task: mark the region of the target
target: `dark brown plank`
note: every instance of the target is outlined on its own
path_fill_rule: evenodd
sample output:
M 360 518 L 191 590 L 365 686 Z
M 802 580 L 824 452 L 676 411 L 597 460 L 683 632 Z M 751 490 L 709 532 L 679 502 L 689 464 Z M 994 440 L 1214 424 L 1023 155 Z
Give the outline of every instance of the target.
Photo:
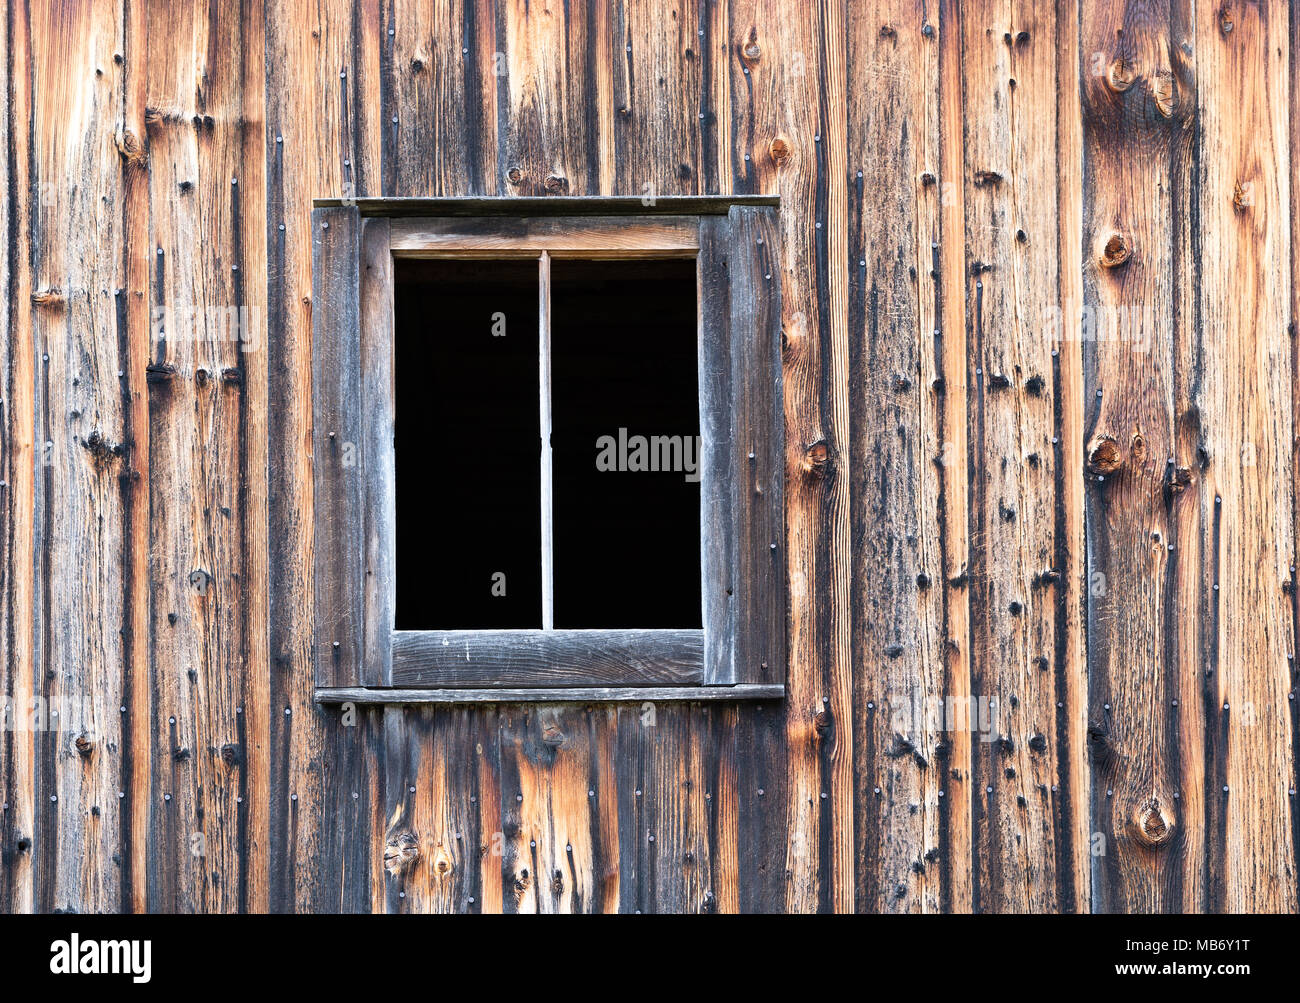
M 728 218 L 712 217 L 700 221 L 700 253 L 697 262 L 700 324 L 698 381 L 700 398 L 701 547 L 703 624 L 705 636 L 704 679 L 707 685 L 735 682 L 734 667 L 736 606 L 733 584 L 735 542 L 731 482 L 733 477 L 731 391 L 732 385 L 729 258 L 733 229 Z
M 1105 912 L 1158 912 L 1206 906 L 1205 889 L 1196 861 L 1203 852 L 1203 813 L 1215 807 L 1184 786 L 1183 751 L 1193 777 L 1202 771 L 1204 752 L 1196 706 L 1201 639 L 1178 623 L 1206 623 L 1214 631 L 1214 612 L 1200 586 L 1198 543 L 1202 506 L 1192 479 L 1200 440 L 1194 408 L 1175 413 L 1175 352 L 1190 362 L 1194 338 L 1189 233 L 1182 228 L 1195 199 L 1196 76 L 1183 42 L 1191 43 L 1192 12 L 1190 3 L 1153 0 L 1140 3 L 1108 3 L 1082 6 L 1080 58 L 1089 69 L 1082 77 L 1084 226 L 1083 294 L 1093 320 L 1077 345 L 1079 316 L 1071 316 L 1061 351 L 1083 353 L 1086 507 L 1089 553 L 1087 607 L 1091 830 L 1105 840 L 1093 864 L 1093 909 Z
M 729 322 L 731 378 L 731 515 L 734 540 L 731 550 L 734 617 L 734 648 L 730 675 L 718 682 L 783 682 L 785 677 L 787 608 L 784 585 L 786 578 L 783 495 L 785 442 L 782 398 L 780 273 L 777 216 L 773 209 L 737 207 L 730 213 Z
M 390 225 L 387 219 L 361 220 L 360 325 L 361 404 L 362 410 L 361 445 L 364 570 L 364 646 L 358 681 L 363 685 L 387 684 L 391 675 L 391 637 L 394 621 L 396 521 L 394 433 L 393 277 L 389 235 Z
M 397 631 L 393 633 L 392 678 L 393 686 L 449 688 L 670 685 L 698 685 L 703 679 L 703 630 L 507 630 L 503 631 Z
M 313 337 L 312 341 L 313 401 L 313 465 L 315 490 L 314 661 L 318 685 L 360 683 L 365 642 L 363 623 L 365 569 L 363 561 L 363 426 L 359 288 L 360 220 L 355 208 L 325 208 L 312 212 L 313 252 Z

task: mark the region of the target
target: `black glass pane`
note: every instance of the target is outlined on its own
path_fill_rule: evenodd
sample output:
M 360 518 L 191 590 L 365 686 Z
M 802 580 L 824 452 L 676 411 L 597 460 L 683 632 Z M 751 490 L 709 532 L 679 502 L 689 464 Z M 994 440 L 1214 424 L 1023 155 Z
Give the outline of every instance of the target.
M 552 435 L 554 482 L 555 624 L 564 628 L 698 628 L 701 624 L 696 272 L 694 261 L 586 262 L 560 260 L 552 262 Z
M 397 628 L 404 629 L 496 629 L 541 627 L 538 333 L 538 264 L 535 260 L 397 261 L 395 284 Z

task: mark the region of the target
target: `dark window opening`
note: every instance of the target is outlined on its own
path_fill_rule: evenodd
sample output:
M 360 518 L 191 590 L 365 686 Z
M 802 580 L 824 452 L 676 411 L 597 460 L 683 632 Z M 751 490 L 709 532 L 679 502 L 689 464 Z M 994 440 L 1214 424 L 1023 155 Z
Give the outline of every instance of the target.
M 696 266 L 693 260 L 629 261 L 557 261 L 552 262 L 551 336 L 555 625 L 564 628 L 697 628 L 701 627 L 699 436 L 696 287 Z
M 538 268 L 536 260 L 397 260 L 395 278 L 396 629 L 496 629 L 541 627 L 538 333 Z
M 556 628 L 701 628 L 700 563 L 700 476 L 696 266 L 694 260 L 580 261 L 560 259 L 550 262 L 550 366 L 554 624 Z M 542 481 L 540 470 L 539 262 L 535 259 L 397 260 L 395 278 L 396 628 L 405 630 L 538 628 L 542 626 Z

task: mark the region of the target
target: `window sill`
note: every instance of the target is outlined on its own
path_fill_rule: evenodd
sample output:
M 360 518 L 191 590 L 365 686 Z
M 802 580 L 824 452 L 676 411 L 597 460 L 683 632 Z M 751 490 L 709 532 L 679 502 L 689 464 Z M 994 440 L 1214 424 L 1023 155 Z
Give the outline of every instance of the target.
M 334 705 L 348 703 L 373 704 L 479 704 L 545 702 L 682 702 L 760 700 L 782 700 L 786 691 L 782 684 L 739 684 L 732 686 L 631 687 L 577 687 L 494 689 L 414 689 L 347 687 L 328 687 L 315 689 L 316 703 Z

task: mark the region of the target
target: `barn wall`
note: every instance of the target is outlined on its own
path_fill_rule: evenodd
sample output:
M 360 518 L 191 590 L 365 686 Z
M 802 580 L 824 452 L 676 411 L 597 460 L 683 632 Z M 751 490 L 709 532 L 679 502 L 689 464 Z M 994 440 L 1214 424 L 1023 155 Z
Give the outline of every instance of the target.
M 514 0 L 10 3 L 0 25 L 7 70 L 0 99 L 4 330 L 0 400 L 0 682 L 19 709 L 46 700 L 54 727 L 0 733 L 0 908 L 15 911 L 713 911 L 1296 910 L 1295 588 L 1296 247 L 1297 22 L 1283 1 L 1042 3 Z M 314 196 L 763 193 L 782 195 L 790 670 L 784 706 L 534 706 L 360 710 L 346 717 L 312 703 L 309 207 Z M 1004 738 L 923 724 L 930 698 L 996 710 Z M 243 347 L 209 317 L 187 332 L 186 310 L 247 306 L 254 338 Z M 1107 336 L 1054 342 L 1051 309 L 1090 307 Z M 1139 333 L 1110 338 L 1113 307 L 1147 311 Z M 388 838 L 416 862 L 392 877 L 383 866 Z

